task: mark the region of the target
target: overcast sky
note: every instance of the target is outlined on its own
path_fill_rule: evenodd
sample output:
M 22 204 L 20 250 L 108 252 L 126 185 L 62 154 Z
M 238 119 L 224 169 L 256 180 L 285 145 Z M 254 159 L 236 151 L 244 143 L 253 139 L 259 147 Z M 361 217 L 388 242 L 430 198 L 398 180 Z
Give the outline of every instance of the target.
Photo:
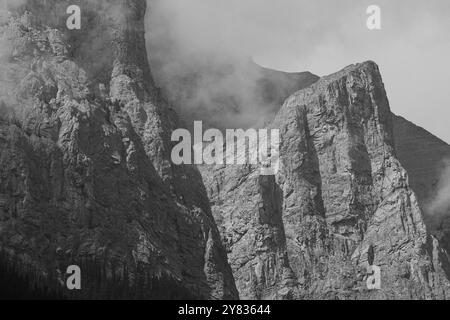
M 393 112 L 403 116 L 450 143 L 450 0 L 444 0 L 307 0 L 154 0 L 153 10 L 169 19 L 172 31 L 182 43 L 181 48 L 195 55 L 207 51 L 254 57 L 255 61 L 264 66 L 285 71 L 310 71 L 321 76 L 335 72 L 350 64 L 373 59 L 380 67 Z M 382 31 L 371 31 L 366 28 L 366 9 L 371 4 L 380 5 L 382 15 Z

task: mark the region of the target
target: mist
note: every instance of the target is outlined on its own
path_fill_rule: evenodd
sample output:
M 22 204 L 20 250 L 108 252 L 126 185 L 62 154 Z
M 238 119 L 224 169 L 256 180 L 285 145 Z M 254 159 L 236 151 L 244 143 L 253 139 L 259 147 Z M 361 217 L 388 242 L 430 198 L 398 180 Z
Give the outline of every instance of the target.
M 450 2 L 446 0 L 423 1 L 415 0 L 378 0 L 374 2 L 367 0 L 315 0 L 148 0 L 147 25 L 146 33 L 149 57 L 156 82 L 187 123 L 202 119 L 217 128 L 241 128 L 262 126 L 269 121 L 288 95 L 313 82 L 313 78 L 292 73 L 308 71 L 321 76 L 336 72 L 347 65 L 371 59 L 379 65 L 391 104 L 392 111 L 425 128 L 445 141 L 450 142 L 447 120 L 450 115 L 450 95 L 446 94 L 450 69 L 447 58 L 450 54 Z M 66 15 L 65 10 L 68 4 L 91 3 L 105 15 L 120 16 L 120 10 L 111 0 L 46 0 L 0 0 L 0 17 L 5 14 L 1 9 L 18 7 L 24 4 L 42 8 L 37 11 L 49 25 L 65 23 Z M 80 61 L 87 61 L 82 52 L 96 52 L 91 64 L 82 65 L 93 79 L 106 73 L 103 69 L 102 57 L 108 56 L 108 39 L 101 36 L 103 28 L 85 30 L 75 40 L 80 46 L 78 54 Z M 382 30 L 373 32 L 366 29 L 366 7 L 371 4 L 378 4 L 382 10 Z M 11 47 L 0 39 L 0 56 Z M 290 73 L 271 73 L 257 65 Z M 51 11 L 40 3 L 53 3 Z M 108 82 L 106 77 L 99 82 Z
M 245 32 L 252 29 L 253 20 L 244 26 L 241 19 L 235 24 L 236 14 L 243 5 L 246 9 L 250 3 L 257 4 L 252 1 L 245 3 L 234 1 L 201 1 L 154 0 L 149 2 L 149 11 L 147 15 L 147 42 L 150 62 L 155 80 L 185 122 L 187 127 L 191 127 L 194 121 L 202 120 L 205 126 L 219 129 L 261 127 L 268 123 L 286 98 L 294 92 L 315 82 L 318 78 L 308 73 L 289 73 L 275 72 L 261 67 L 253 60 L 251 47 L 246 45 L 252 43 L 239 38 L 240 28 Z M 266 31 L 260 30 L 260 38 Z
M 124 2 L 119 0 L 104 0 L 100 1 L 92 0 L 0 0 L 0 117 L 23 121 L 34 107 L 33 91 L 26 87 L 28 81 L 22 81 L 33 72 L 49 72 L 41 70 L 29 70 L 29 66 L 36 58 L 36 52 L 40 52 L 41 48 L 36 48 L 37 39 L 32 37 L 42 36 L 42 42 L 47 44 L 49 34 L 56 30 L 58 41 L 65 43 L 64 55 L 75 62 L 86 72 L 91 93 L 97 93 L 98 88 L 95 84 L 102 83 L 109 86 L 114 57 L 114 51 L 110 49 L 114 34 L 107 30 L 115 30 L 114 26 L 120 23 L 125 17 L 126 13 L 123 9 Z M 65 27 L 68 16 L 66 11 L 69 5 L 78 5 L 81 9 L 81 30 L 69 30 Z M 36 28 L 44 28 L 44 32 L 37 34 L 32 31 Z M 135 26 L 131 24 L 122 24 L 131 29 Z M 49 46 L 43 50 L 52 50 Z M 43 51 L 40 54 L 47 54 Z
M 431 215 L 439 217 L 445 215 L 450 215 L 450 159 L 446 159 L 443 163 L 443 171 L 440 177 L 437 189 L 436 194 L 429 204 L 427 210 Z
M 249 126 L 273 111 L 275 107 L 262 105 L 253 92 L 258 76 L 247 63 L 251 60 L 264 67 L 287 72 L 309 71 L 320 76 L 336 72 L 348 65 L 372 59 L 379 65 L 391 104 L 394 112 L 423 127 L 450 143 L 450 131 L 446 122 L 449 116 L 450 96 L 446 94 L 447 76 L 450 71 L 450 66 L 447 62 L 450 55 L 450 2 L 446 0 L 423 1 L 415 0 L 342 0 L 338 1 L 328 0 L 148 0 L 149 6 L 147 17 L 147 37 L 151 64 L 157 82 L 169 95 L 182 115 L 199 120 L 210 117 L 218 124 L 221 120 L 231 127 Z M 373 4 L 380 5 L 382 12 L 382 31 L 371 31 L 366 28 L 367 7 Z M 224 103 L 220 97 L 232 96 L 231 103 Z

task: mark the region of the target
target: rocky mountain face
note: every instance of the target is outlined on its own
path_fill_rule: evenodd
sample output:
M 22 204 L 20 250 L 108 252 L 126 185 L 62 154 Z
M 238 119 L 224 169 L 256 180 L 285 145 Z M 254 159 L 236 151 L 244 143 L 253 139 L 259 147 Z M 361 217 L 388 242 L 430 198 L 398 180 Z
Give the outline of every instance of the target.
M 403 119 L 392 115 L 378 66 L 373 61 L 350 66 L 337 73 L 320 79 L 309 73 L 288 74 L 252 66 L 260 74 L 254 90 L 273 116 L 267 128 L 281 130 L 281 169 L 276 175 L 262 176 L 257 166 L 174 166 L 170 157 L 173 145 L 170 138 L 173 130 L 184 126 L 156 86 L 147 59 L 144 36 L 145 0 L 66 1 L 54 0 L 38 1 L 30 0 L 1 16 L 0 111 L 0 287 L 20 297 L 99 298 L 288 299 L 444 299 L 448 297 L 450 268 L 447 251 L 449 244 L 445 219 L 429 219 L 426 208 L 439 174 L 440 161 L 449 146 Z M 66 267 L 73 264 L 80 265 L 82 272 L 82 290 L 78 293 L 65 290 Z M 81 5 L 84 19 L 81 30 L 66 30 L 66 8 L 72 4 Z M 381 290 L 369 290 L 365 281 L 372 264 L 381 267 Z M 224 95 L 217 106 L 228 106 L 236 98 Z
M 447 254 L 427 228 L 417 197 L 410 185 L 408 175 L 395 154 L 393 118 L 378 67 L 372 61 L 348 67 L 337 73 L 321 79 L 310 87 L 299 91 L 287 99 L 269 128 L 279 129 L 281 136 L 281 171 L 275 176 L 260 176 L 258 168 L 249 166 L 204 167 L 202 171 L 212 205 L 213 213 L 218 224 L 241 297 L 251 299 L 259 298 L 272 299 L 301 298 L 336 299 L 392 298 L 447 298 L 449 286 L 448 277 L 449 267 Z M 381 290 L 369 291 L 364 281 L 369 265 L 381 266 Z
M 2 119 L 0 123 L 0 239 L 2 269 L 30 284 L 31 289 L 47 294 L 73 298 L 182 298 L 229 299 L 238 297 L 232 273 L 213 218 L 201 177 L 195 167 L 173 167 L 170 161 L 170 134 L 178 125 L 176 116 L 160 97 L 158 90 L 154 85 L 147 59 L 144 37 L 144 16 L 147 3 L 143 0 L 109 0 L 105 1 L 78 1 L 84 16 L 82 30 L 69 31 L 65 26 L 66 10 L 72 1 L 28 1 L 14 10 L 2 23 L 2 41 L 9 49 L 2 62 L 1 79 Z M 66 267 L 77 263 L 83 271 L 82 293 L 68 293 L 64 285 Z

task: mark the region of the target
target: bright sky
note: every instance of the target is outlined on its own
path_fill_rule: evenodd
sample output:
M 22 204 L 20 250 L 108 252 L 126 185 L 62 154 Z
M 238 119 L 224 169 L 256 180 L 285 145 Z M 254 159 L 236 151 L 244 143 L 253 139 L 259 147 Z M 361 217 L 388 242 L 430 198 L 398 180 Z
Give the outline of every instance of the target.
M 347 65 L 368 60 L 374 60 L 380 67 L 393 112 L 404 117 L 450 143 L 450 0 L 264 0 L 163 0 L 162 5 L 170 14 L 171 24 L 181 41 L 185 41 L 185 48 L 193 53 L 214 48 L 219 52 L 230 51 L 234 53 L 252 56 L 256 62 L 264 66 L 285 71 L 309 71 L 321 76 L 336 72 Z M 366 10 L 369 5 L 378 5 L 381 9 L 382 31 L 369 31 L 366 26 L 367 15 Z

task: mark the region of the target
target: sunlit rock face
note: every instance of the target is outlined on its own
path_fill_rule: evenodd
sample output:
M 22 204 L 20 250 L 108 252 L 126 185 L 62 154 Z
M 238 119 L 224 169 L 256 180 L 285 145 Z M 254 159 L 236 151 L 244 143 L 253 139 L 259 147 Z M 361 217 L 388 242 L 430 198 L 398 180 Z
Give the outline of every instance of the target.
M 69 3 L 64 1 L 29 1 L 15 9 L 1 27 L 8 49 L 3 58 L 1 82 L 2 116 L 0 127 L 0 243 L 3 264 L 15 276 L 29 279 L 30 286 L 41 293 L 72 298 L 188 298 L 221 299 L 237 298 L 238 294 L 200 176 L 194 166 L 172 167 L 170 160 L 170 133 L 177 125 L 177 118 L 159 95 L 154 85 L 145 50 L 144 27 L 145 1 L 81 1 L 77 3 L 84 10 L 81 30 L 68 31 L 65 25 L 65 11 Z M 79 264 L 83 273 L 83 291 L 68 293 L 64 284 L 66 267 L 71 264 Z
M 288 98 L 269 127 L 279 129 L 281 136 L 281 171 L 275 177 L 261 177 L 257 169 L 250 166 L 209 168 L 202 170 L 216 220 L 229 256 L 238 289 L 243 298 L 316 298 L 320 299 L 411 298 L 445 298 L 448 290 L 448 262 L 446 253 L 428 231 L 416 195 L 409 185 L 408 175 L 396 157 L 393 132 L 393 119 L 380 73 L 375 63 L 367 62 L 348 67 L 337 73 L 323 78 L 308 88 L 299 91 Z M 364 281 L 366 269 L 373 264 L 381 267 L 381 290 L 369 291 Z
M 445 145 L 392 114 L 378 67 L 372 62 L 354 65 L 321 79 L 309 73 L 287 74 L 246 65 L 260 75 L 255 91 L 264 105 L 265 128 L 281 130 L 281 169 L 275 176 L 261 176 L 259 168 L 252 166 L 175 166 L 171 160 L 173 130 L 185 126 L 157 88 L 147 60 L 144 23 L 146 4 L 143 0 L 80 1 L 30 0 L 16 6 L 1 19 L 0 114 L 0 287 L 20 296 L 36 296 L 66 298 L 243 299 L 442 299 L 448 296 L 448 263 L 445 218 L 437 223 L 427 215 L 427 202 L 438 175 L 437 157 L 424 155 L 447 150 Z M 80 265 L 83 278 L 83 290 L 68 292 L 65 285 L 65 269 L 72 264 Z M 66 30 L 66 9 L 69 4 L 78 4 L 83 10 L 82 30 Z M 381 268 L 381 289 L 369 291 L 366 281 L 371 264 Z M 224 95 L 217 107 L 233 105 L 233 96 Z M 421 174 L 421 159 L 429 164 L 432 175 Z M 228 125 L 213 118 L 209 125 L 225 129 Z M 406 137 L 417 135 L 418 145 L 415 149 Z M 177 108 L 183 105 L 181 97 L 176 96 Z

